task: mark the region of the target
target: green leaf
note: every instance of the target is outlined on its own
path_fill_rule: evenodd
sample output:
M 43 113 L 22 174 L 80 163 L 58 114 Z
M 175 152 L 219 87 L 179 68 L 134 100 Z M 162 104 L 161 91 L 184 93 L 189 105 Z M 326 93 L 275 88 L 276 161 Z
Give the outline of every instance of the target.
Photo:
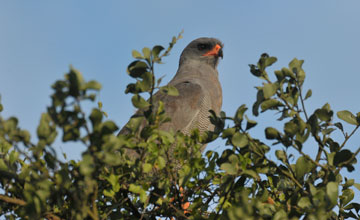
M 119 191 L 121 186 L 120 185 L 119 178 L 120 180 L 120 175 L 109 174 L 111 175 L 107 177 L 104 178 L 111 184 L 112 187 L 112 191 L 116 192 L 115 193 Z
M 103 117 L 102 112 L 98 109 L 94 108 L 91 113 L 89 117 L 90 120 L 92 124 L 93 128 L 94 128 L 99 124 L 101 123 Z
M 261 104 L 261 108 L 262 112 L 263 112 L 269 109 L 278 109 L 276 108 L 284 105 L 279 101 L 275 99 L 268 99 L 270 100 L 263 101 Z
M 143 190 L 141 186 L 133 184 L 130 184 L 129 187 L 129 191 L 137 194 L 140 194 Z
M 117 130 L 118 130 L 118 128 L 116 124 L 112 121 L 104 121 L 106 122 L 102 123 L 101 128 L 101 133 L 104 134 L 111 134 Z
M 337 204 L 338 194 L 338 183 L 334 182 L 329 182 L 326 186 L 326 193 L 331 203 L 331 207 L 333 207 Z
M 289 64 L 289 69 L 293 71 L 294 71 L 295 68 L 297 72 L 298 71 L 303 68 L 302 67 L 302 66 L 304 62 L 304 60 L 299 60 L 296 58 L 294 58 Z
M 346 188 L 350 187 L 354 185 L 355 181 L 354 179 L 347 179 L 345 185 L 344 183 L 343 187 Z
M 78 97 L 80 94 L 80 90 L 82 89 L 84 81 L 82 74 L 79 71 L 72 67 L 70 67 L 70 72 L 64 77 L 68 80 L 69 84 L 69 94 L 74 97 Z
M 191 178 L 192 174 L 191 169 L 186 163 L 185 165 L 183 165 L 179 171 L 179 177 L 180 175 L 179 184 L 180 186 L 184 186 L 188 181 Z
M 163 48 L 165 47 L 159 46 L 161 45 L 157 45 L 153 47 L 152 52 L 154 58 L 160 57 L 159 56 L 160 52 L 165 49 Z
M 111 190 L 105 190 L 107 189 L 103 190 L 103 194 L 106 196 L 113 198 L 115 194 L 115 192 Z
M 297 205 L 301 208 L 303 209 L 310 208 L 311 206 L 311 202 L 309 198 L 310 197 L 301 197 L 300 200 L 299 200 Z
M 166 162 L 164 158 L 160 156 L 159 156 L 156 161 L 156 165 L 157 165 L 159 169 L 161 169 L 165 168 L 166 164 Z
M 133 58 L 138 59 L 143 59 L 144 58 L 141 54 L 141 53 L 136 50 L 133 50 L 132 53 Z
M 355 125 L 359 125 L 359 123 L 358 123 L 356 118 L 350 111 L 344 110 L 342 111 L 337 112 L 337 114 L 338 118 L 350 124 Z
M 146 72 L 140 77 L 144 80 L 140 81 L 138 81 L 136 82 L 136 86 L 141 89 L 142 92 L 149 92 L 151 89 L 153 85 L 152 86 L 153 80 L 153 74 L 150 72 Z
M 146 47 L 145 46 L 142 50 L 145 60 L 146 58 L 149 62 L 150 61 L 150 57 L 151 53 L 150 49 Z
M 145 99 L 140 96 L 140 95 L 137 94 L 133 96 L 131 100 L 134 107 L 141 109 L 145 108 L 151 105 L 145 100 Z
M 341 130 L 343 132 L 344 132 L 343 127 L 343 125 L 339 122 L 335 123 L 334 126 L 335 126 Z
M 284 67 L 284 68 L 281 69 L 282 72 L 284 76 L 287 76 L 291 78 L 292 79 L 296 79 L 296 77 L 293 72 L 289 70 L 289 69 Z
M 273 220 L 283 220 L 288 219 L 288 217 L 286 213 L 283 209 L 280 209 L 280 210 L 276 212 L 273 218 Z
M 240 124 L 242 122 L 244 114 L 247 109 L 246 104 L 245 106 L 244 104 L 240 106 L 237 110 L 234 117 L 234 121 L 238 124 Z
M 223 131 L 222 134 L 222 138 L 226 138 L 233 135 L 236 131 L 236 128 L 234 127 L 230 128 L 228 128 Z
M 0 170 L 8 170 L 9 169 L 4 161 L 5 160 L 0 158 Z
M 160 90 L 166 94 L 172 96 L 178 96 L 179 94 L 178 89 L 177 91 L 176 87 L 169 85 L 167 85 L 160 88 Z
M 221 163 L 220 169 L 224 170 L 227 173 L 231 175 L 236 175 L 237 173 L 237 168 L 236 170 L 235 165 L 228 163 L 223 163 L 222 165 Z
M 277 61 L 277 58 L 275 57 L 268 57 L 265 61 L 265 65 L 266 67 L 270 66 Z
M 248 130 L 256 126 L 257 124 L 257 122 L 253 120 L 249 120 L 247 116 L 245 114 L 245 117 L 247 121 L 246 130 Z
M 360 192 L 360 184 L 358 183 L 354 183 L 354 185 Z
M 144 163 L 146 164 L 143 164 L 143 170 L 145 173 L 149 173 L 152 169 L 152 164 L 148 163 Z
M 0 104 L 0 112 L 4 111 L 3 110 L 3 106 L 4 105 Z
M 312 95 L 312 91 L 313 90 L 309 89 L 306 94 L 304 100 L 305 100 L 311 97 Z
M 278 87 L 277 84 L 271 83 L 266 83 L 263 87 L 264 94 L 264 98 L 267 99 L 268 99 L 273 96 L 276 92 Z
M 40 122 L 37 129 L 37 134 L 39 138 L 46 138 L 50 133 L 50 129 L 48 124 L 49 118 L 48 114 L 46 113 L 42 113 L 41 117 Z
M 102 87 L 100 83 L 94 80 L 92 80 L 90 81 L 85 84 L 85 88 L 83 89 L 88 89 L 97 90 L 97 91 L 101 89 Z
M 278 82 L 281 83 L 281 82 L 284 78 L 284 76 L 283 72 L 279 70 L 275 70 L 274 72 Z
M 267 127 L 265 130 L 265 134 L 267 139 L 271 140 L 272 139 L 276 139 L 280 138 L 280 132 L 278 132 L 278 130 L 274 128 L 270 127 Z
M 296 178 L 299 180 L 303 180 L 304 175 L 311 171 L 311 170 L 314 166 L 311 161 L 310 161 L 303 156 L 300 156 L 296 162 L 295 169 Z
M 293 136 L 298 132 L 299 128 L 297 124 L 295 122 L 291 121 L 286 123 L 285 122 L 284 130 L 286 134 L 292 137 Z
M 278 159 L 283 162 L 286 163 L 287 157 L 286 159 L 286 154 L 284 150 L 277 150 L 276 149 L 275 154 L 277 158 Z
M 93 158 L 89 154 L 85 154 L 80 162 L 80 173 L 85 176 L 87 176 L 91 174 L 95 169 Z
M 328 122 L 332 120 L 333 113 L 334 112 L 330 110 L 330 106 L 327 104 L 325 104 L 321 109 L 317 109 L 315 112 L 315 113 L 321 121 L 325 121 Z
M 342 191 L 342 195 L 340 196 L 340 200 L 343 205 L 345 205 L 352 201 L 354 197 L 354 191 L 351 189 L 346 189 Z
M 247 146 L 248 144 L 248 139 L 246 135 L 242 133 L 236 132 L 238 133 L 236 133 L 232 136 L 231 141 L 233 144 L 233 145 L 241 148 Z
M 244 170 L 243 173 L 245 175 L 247 175 L 259 181 L 261 180 L 261 179 L 257 172 L 256 171 L 247 169 L 248 170 Z

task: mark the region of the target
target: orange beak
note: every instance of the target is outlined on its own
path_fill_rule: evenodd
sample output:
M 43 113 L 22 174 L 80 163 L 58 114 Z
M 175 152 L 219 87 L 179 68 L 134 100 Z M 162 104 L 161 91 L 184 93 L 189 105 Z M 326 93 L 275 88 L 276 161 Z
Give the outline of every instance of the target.
M 212 49 L 203 55 L 204 56 L 219 56 L 223 57 L 222 56 L 221 46 L 218 44 L 216 44 Z

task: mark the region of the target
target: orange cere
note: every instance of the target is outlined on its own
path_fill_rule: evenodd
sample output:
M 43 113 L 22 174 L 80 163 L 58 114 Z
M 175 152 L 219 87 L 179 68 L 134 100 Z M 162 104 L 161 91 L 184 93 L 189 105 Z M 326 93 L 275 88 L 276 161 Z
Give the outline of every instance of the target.
M 204 56 L 213 56 L 218 55 L 219 51 L 221 48 L 222 47 L 218 44 L 216 44 L 212 49 L 203 55 Z

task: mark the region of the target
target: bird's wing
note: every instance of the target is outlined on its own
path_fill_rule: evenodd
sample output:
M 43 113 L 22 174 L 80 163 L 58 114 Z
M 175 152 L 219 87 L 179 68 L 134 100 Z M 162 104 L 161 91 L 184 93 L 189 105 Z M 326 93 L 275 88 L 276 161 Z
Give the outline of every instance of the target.
M 179 94 L 178 96 L 171 96 L 159 91 L 154 95 L 154 103 L 156 107 L 157 102 L 161 101 L 164 103 L 164 107 L 166 115 L 170 117 L 171 121 L 163 124 L 160 128 L 167 131 L 173 130 L 174 131 L 181 131 L 186 133 L 193 129 L 195 125 L 198 121 L 198 117 L 203 115 L 201 109 L 204 106 L 205 94 L 203 90 L 199 84 L 187 81 L 183 81 L 172 85 L 178 90 Z M 119 134 L 127 134 L 132 131 L 127 127 L 130 121 L 120 130 Z M 133 117 L 142 115 L 141 111 L 137 111 Z M 145 121 L 143 121 L 140 126 L 140 131 L 144 125 Z M 206 112 L 209 110 L 207 108 Z
M 156 101 L 161 100 L 164 104 L 165 111 L 166 115 L 170 117 L 171 121 L 163 124 L 160 129 L 166 130 L 181 131 L 186 133 L 193 129 L 203 111 L 202 110 L 205 98 L 205 92 L 199 84 L 192 82 L 188 81 L 184 81 L 173 85 L 179 92 L 179 96 L 172 96 L 159 92 L 154 97 Z

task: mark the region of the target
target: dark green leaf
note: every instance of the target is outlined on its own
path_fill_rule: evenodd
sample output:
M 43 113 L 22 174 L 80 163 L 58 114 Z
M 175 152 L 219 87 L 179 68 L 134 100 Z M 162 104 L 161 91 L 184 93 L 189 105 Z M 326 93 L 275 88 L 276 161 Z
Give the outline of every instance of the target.
M 343 129 L 343 125 L 339 122 L 335 123 L 334 125 L 338 128 L 343 132 L 344 130 Z
M 94 108 L 91 113 L 89 117 L 90 121 L 91 120 L 93 127 L 97 126 L 102 120 L 103 116 L 102 118 L 102 114 L 100 110 L 95 108 Z
M 297 124 L 295 122 L 291 121 L 286 123 L 285 122 L 284 130 L 286 134 L 292 137 L 293 136 L 298 132 L 299 128 Z
M 266 138 L 271 140 L 272 139 L 276 139 L 280 138 L 280 134 L 277 130 L 277 129 L 271 127 L 267 127 L 265 130 L 265 132 Z
M 141 61 L 135 61 L 128 65 L 127 72 L 131 77 L 136 78 L 141 77 L 144 73 L 148 72 L 148 66 L 145 62 Z
M 246 112 L 247 109 L 246 104 L 245 106 L 244 104 L 240 106 L 237 110 L 234 117 L 234 121 L 238 124 L 241 124 L 242 121 L 244 117 L 243 117 L 245 112 Z
M 353 153 L 350 151 L 346 149 L 345 150 L 341 150 L 341 151 L 336 153 L 334 159 L 334 165 L 337 166 L 341 163 L 347 161 L 352 157 Z
M 152 50 L 153 57 L 155 58 L 159 57 L 160 52 L 165 49 L 163 48 L 165 47 L 163 47 L 159 45 L 155 46 L 154 46 Z
M 249 120 L 247 116 L 245 114 L 245 117 L 247 121 L 246 130 L 248 130 L 256 126 L 257 124 L 257 122 L 253 120 Z
M 101 133 L 104 134 L 111 134 L 117 130 L 118 130 L 118 128 L 114 122 L 112 121 L 105 121 L 101 126 Z
M 258 69 L 256 65 L 250 64 L 249 63 L 250 71 L 254 76 L 259 77 L 262 75 L 262 71 L 259 69 Z
M 274 71 L 274 72 L 277 78 L 277 80 L 279 83 L 284 79 L 284 75 L 282 71 L 278 70 Z

